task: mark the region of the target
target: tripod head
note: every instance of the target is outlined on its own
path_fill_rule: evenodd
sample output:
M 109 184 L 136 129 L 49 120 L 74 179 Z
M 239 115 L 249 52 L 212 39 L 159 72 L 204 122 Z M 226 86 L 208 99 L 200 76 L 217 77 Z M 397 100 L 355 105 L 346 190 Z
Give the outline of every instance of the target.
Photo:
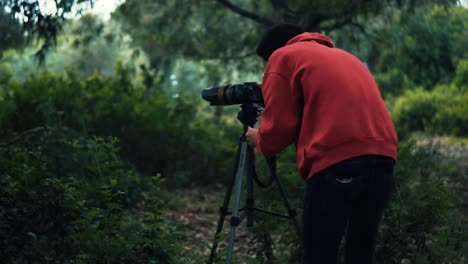
M 260 112 L 263 111 L 263 106 L 259 104 L 255 103 L 245 103 L 241 105 L 241 111 L 239 112 L 237 117 L 239 121 L 243 124 L 244 128 L 244 132 L 246 131 L 249 126 L 253 127 L 257 121 Z
M 248 145 L 247 148 L 247 158 L 249 161 L 249 169 L 250 173 L 248 175 L 249 177 L 252 176 L 257 185 L 262 188 L 267 188 L 271 186 L 276 176 L 276 156 L 268 157 L 264 157 L 267 162 L 271 175 L 268 181 L 262 182 L 259 178 L 256 171 L 255 161 L 255 157 L 253 147 Z M 255 103 L 245 103 L 241 105 L 241 110 L 238 114 L 238 119 L 244 126 L 243 132 L 241 135 L 241 142 L 246 140 L 245 134 L 248 128 L 254 126 L 260 113 L 264 109 L 263 105 Z

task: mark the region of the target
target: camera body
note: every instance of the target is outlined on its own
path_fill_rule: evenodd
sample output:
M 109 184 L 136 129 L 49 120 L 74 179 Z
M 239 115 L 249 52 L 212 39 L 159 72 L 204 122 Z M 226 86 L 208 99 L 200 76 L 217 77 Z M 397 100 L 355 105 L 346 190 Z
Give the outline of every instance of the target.
M 201 95 L 204 100 L 208 101 L 212 105 L 223 105 L 246 104 L 257 104 L 263 107 L 264 105 L 261 89 L 261 85 L 254 82 L 247 82 L 239 84 L 230 84 L 212 87 L 203 90 Z

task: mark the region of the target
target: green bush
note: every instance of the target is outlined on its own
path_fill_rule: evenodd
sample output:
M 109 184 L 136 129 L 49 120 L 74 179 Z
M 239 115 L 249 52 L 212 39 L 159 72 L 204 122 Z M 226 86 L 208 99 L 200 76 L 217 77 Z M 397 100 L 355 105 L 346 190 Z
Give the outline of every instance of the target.
M 181 235 L 175 228 L 161 213 L 164 203 L 158 195 L 160 183 L 160 177 L 142 177 L 127 168 L 118 157 L 117 139 L 90 138 L 84 137 L 65 127 L 37 127 L 9 140 L 0 145 L 0 208 L 0 256 L 3 263 L 188 263 L 188 257 L 181 250 Z
M 457 66 L 456 75 L 453 83 L 454 83 L 455 86 L 460 87 L 461 90 L 466 91 L 468 90 L 468 59 L 463 59 L 459 61 Z
M 161 179 L 165 179 L 165 186 L 181 186 L 191 184 L 211 184 L 228 179 L 240 130 L 219 118 L 200 117 L 196 106 L 182 96 L 174 98 L 160 91 L 134 85 L 130 81 L 128 71 L 118 65 L 116 70 L 118 78 L 108 78 L 95 75 L 81 81 L 71 70 L 62 75 L 45 72 L 37 76 L 30 76 L 25 82 L 5 81 L 0 86 L 0 180 L 0 258 L 7 263 L 49 262 L 54 263 L 192 263 L 198 258 L 182 250 L 183 235 L 175 224 L 162 215 L 167 196 L 162 195 L 159 188 Z M 150 177 L 140 175 L 159 175 Z
M 380 237 L 377 246 L 377 263 L 389 264 L 412 263 L 466 263 L 468 248 L 467 218 L 461 210 L 461 205 L 455 186 L 466 184 L 467 179 L 458 166 L 435 150 L 438 149 L 430 146 L 418 147 L 413 141 L 405 144 L 400 144 L 396 172 L 398 192 L 389 209 L 385 212 L 381 227 Z
M 117 137 L 120 143 L 122 157 L 134 165 L 141 174 L 148 175 L 161 174 L 171 186 L 178 186 L 224 182 L 230 169 L 240 129 L 220 121 L 216 123 L 211 119 L 199 117 L 197 105 L 192 103 L 193 99 L 182 96 L 173 98 L 160 90 L 153 92 L 149 88 L 132 84 L 128 71 L 118 64 L 116 69 L 118 78 L 111 78 L 94 75 L 83 81 L 70 71 L 63 75 L 44 72 L 36 77 L 32 76 L 23 83 L 7 82 L 0 91 L 0 136 L 5 137 L 12 133 L 17 133 L 45 125 L 53 126 L 60 125 L 67 126 L 84 134 Z
M 415 89 L 417 90 L 408 91 L 396 101 L 392 114 L 395 125 L 399 133 L 400 138 L 405 136 L 411 132 L 420 131 L 424 132 L 430 130 L 433 126 L 432 122 L 434 117 L 439 110 L 440 100 L 444 99 L 436 96 L 440 94 L 435 95 L 422 89 Z
M 384 98 L 387 98 L 388 96 L 392 96 L 401 94 L 404 89 L 410 82 L 408 76 L 404 72 L 397 68 L 392 68 L 385 72 L 381 73 L 375 73 L 374 75 L 375 79 L 378 84 L 381 93 Z
M 452 85 L 450 86 L 438 86 L 432 91 L 428 91 L 421 89 L 409 90 L 397 99 L 392 111 L 392 116 L 401 139 L 412 133 L 417 132 L 433 135 L 468 136 L 468 91 L 464 91 L 458 87 Z

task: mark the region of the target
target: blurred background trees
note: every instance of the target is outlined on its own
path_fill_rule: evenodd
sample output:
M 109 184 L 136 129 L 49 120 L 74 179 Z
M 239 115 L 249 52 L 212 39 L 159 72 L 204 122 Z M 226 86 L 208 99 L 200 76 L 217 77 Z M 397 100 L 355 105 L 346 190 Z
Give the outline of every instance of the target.
M 378 253 L 379 263 L 465 263 L 468 253 L 466 222 L 467 218 L 468 56 L 468 10 L 466 1 L 439 0 L 383 1 L 290 1 L 260 0 L 167 1 L 123 0 L 107 20 L 89 12 L 101 1 L 85 0 L 54 0 L 48 1 L 0 0 L 0 238 L 0 257 L 8 263 L 52 262 L 167 263 L 201 263 L 204 255 L 184 250 L 184 231 L 165 212 L 169 200 L 187 206 L 198 202 L 180 200 L 175 193 L 188 188 L 196 190 L 203 186 L 215 189 L 229 180 L 241 125 L 236 119 L 237 106 L 211 107 L 199 97 L 201 90 L 213 85 L 261 80 L 264 63 L 253 53 L 263 30 L 277 22 L 298 23 L 311 31 L 318 31 L 329 35 L 338 47 L 352 52 L 364 62 L 374 74 L 400 136 L 398 174 L 400 194 L 384 219 Z M 294 263 L 298 261 L 292 229 L 275 219 L 261 218 L 258 234 L 271 233 L 276 254 L 274 260 L 259 249 L 251 259 L 251 263 Z M 280 154 L 278 169 L 289 194 L 302 193 L 302 183 L 296 171 L 293 148 Z M 279 204 L 277 194 L 271 191 L 258 195 L 260 205 L 273 209 Z M 301 195 L 294 195 L 293 203 L 300 208 Z

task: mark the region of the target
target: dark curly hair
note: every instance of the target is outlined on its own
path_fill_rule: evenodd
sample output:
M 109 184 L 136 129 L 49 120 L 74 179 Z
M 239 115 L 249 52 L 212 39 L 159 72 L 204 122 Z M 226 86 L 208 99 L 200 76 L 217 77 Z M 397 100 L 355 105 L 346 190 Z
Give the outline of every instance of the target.
M 303 28 L 299 26 L 291 24 L 279 24 L 272 27 L 265 32 L 260 41 L 257 47 L 256 51 L 257 55 L 261 57 L 267 62 L 269 58 L 274 51 L 286 45 L 287 42 L 292 38 L 306 31 Z

